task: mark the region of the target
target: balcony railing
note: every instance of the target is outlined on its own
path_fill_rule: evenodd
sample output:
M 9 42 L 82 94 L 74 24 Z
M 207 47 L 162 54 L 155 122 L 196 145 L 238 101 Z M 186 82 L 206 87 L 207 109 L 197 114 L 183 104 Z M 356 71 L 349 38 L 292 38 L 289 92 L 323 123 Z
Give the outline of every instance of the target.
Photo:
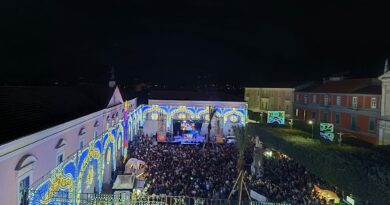
M 167 205 L 239 205 L 238 200 L 216 199 L 200 198 L 180 196 L 149 196 L 135 199 L 131 197 L 130 191 L 126 193 L 114 194 L 105 194 L 85 193 L 81 193 L 76 204 L 83 205 L 97 204 L 102 205 Z M 74 198 L 69 196 L 68 192 L 59 192 L 49 201 L 38 202 L 43 205 L 49 204 L 74 204 Z M 260 202 L 252 200 L 246 199 L 241 201 L 241 205 L 290 205 L 287 203 Z

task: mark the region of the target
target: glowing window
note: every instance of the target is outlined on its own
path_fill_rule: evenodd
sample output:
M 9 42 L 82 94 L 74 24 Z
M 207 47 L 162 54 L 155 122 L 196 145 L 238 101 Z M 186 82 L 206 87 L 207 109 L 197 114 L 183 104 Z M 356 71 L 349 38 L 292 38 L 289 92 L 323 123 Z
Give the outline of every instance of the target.
M 375 98 L 371 98 L 371 107 L 372 109 L 376 109 L 377 107 L 377 99 Z

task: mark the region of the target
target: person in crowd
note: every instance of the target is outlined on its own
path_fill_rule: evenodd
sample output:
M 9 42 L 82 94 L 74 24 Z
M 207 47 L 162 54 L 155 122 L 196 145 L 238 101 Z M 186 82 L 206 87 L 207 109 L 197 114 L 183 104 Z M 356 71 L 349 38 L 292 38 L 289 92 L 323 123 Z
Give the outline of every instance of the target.
M 129 158 L 136 158 L 146 162 L 147 182 L 150 186 L 147 192 L 151 195 L 182 196 L 221 199 L 226 199 L 231 192 L 238 175 L 236 165 L 238 155 L 237 150 L 234 144 L 228 144 L 222 145 L 221 149 L 216 150 L 202 149 L 202 145 L 187 145 L 164 143 L 154 144 L 152 139 L 147 137 L 140 137 L 136 146 L 132 147 Z M 249 188 L 268 198 L 269 201 L 293 204 L 316 205 L 324 204 L 324 199 L 319 198 L 319 195 L 313 189 L 314 185 L 325 187 L 325 183 L 315 176 L 311 174 L 302 166 L 283 155 L 279 158 L 264 158 L 260 171 L 255 176 L 247 175 L 246 182 Z M 246 164 L 249 165 L 253 160 L 253 155 L 254 143 L 251 143 L 248 147 L 245 157 Z M 248 171 L 251 169 L 247 166 Z

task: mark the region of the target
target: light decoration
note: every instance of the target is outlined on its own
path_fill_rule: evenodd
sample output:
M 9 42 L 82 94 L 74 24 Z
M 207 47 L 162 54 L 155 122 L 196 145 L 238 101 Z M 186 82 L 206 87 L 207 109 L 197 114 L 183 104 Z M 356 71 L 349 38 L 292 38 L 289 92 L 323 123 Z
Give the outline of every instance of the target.
M 270 124 L 276 124 L 274 123 L 284 125 L 285 123 L 285 112 L 283 111 L 268 111 L 267 119 L 267 123 Z
M 202 115 L 203 116 L 209 116 L 210 108 L 208 105 L 207 107 L 203 108 L 203 107 L 198 109 L 197 112 L 196 116 L 197 116 L 198 119 L 202 119 Z M 215 108 L 216 110 L 215 116 L 220 117 L 221 117 L 222 113 L 221 115 L 221 109 L 219 108 Z M 205 117 L 203 117 L 204 120 Z
M 73 190 L 73 181 L 70 175 L 64 176 L 61 169 L 57 169 L 52 172 L 52 176 L 50 180 L 49 179 L 50 185 L 48 191 L 43 197 L 41 201 L 39 202 L 42 204 L 48 204 L 50 203 L 52 198 L 55 197 L 56 193 L 61 190 L 65 190 L 68 189 L 70 195 L 69 198 L 73 197 L 72 196 Z
M 238 121 L 238 117 L 235 115 L 231 115 L 230 117 L 230 121 L 233 123 L 237 123 Z
M 93 166 L 92 165 L 89 169 L 87 176 L 86 183 L 88 188 L 92 185 L 94 176 Z
M 84 151 L 82 155 L 86 152 L 88 153 L 82 162 L 82 163 L 79 174 L 77 186 L 78 190 L 77 201 L 79 201 L 80 197 L 82 181 L 83 177 L 88 166 L 94 166 L 92 160 L 97 161 L 99 160 L 100 154 L 94 147 L 89 147 L 88 149 Z M 90 165 L 91 164 L 93 165 Z
M 224 113 L 224 123 L 226 123 L 228 119 L 229 119 L 231 115 L 234 115 L 239 116 L 240 120 L 240 123 L 244 125 L 245 125 L 245 117 L 242 110 L 241 109 L 237 110 L 236 108 L 233 108 Z
M 151 116 L 152 121 L 153 120 L 157 120 L 158 118 L 158 113 L 152 113 Z
M 171 118 L 177 114 L 182 113 L 184 113 L 189 114 L 191 119 L 195 119 L 196 117 L 196 115 L 194 111 L 192 111 L 193 109 L 188 108 L 185 106 L 180 106 L 178 107 L 174 107 L 170 113 Z
M 334 125 L 331 123 L 320 123 L 320 134 L 323 138 L 327 140 L 332 141 L 334 140 Z
M 106 160 L 106 164 L 109 165 L 111 160 L 111 149 L 108 149 L 107 152 Z
M 121 150 L 126 152 L 128 148 L 124 149 L 125 143 L 124 132 L 128 132 L 128 129 L 132 129 L 131 124 L 136 130 L 136 125 L 142 122 L 142 105 L 139 106 L 120 121 L 100 138 L 93 139 L 85 149 L 74 154 L 69 160 L 59 165 L 50 172 L 49 178 L 36 185 L 32 185 L 29 192 L 29 203 L 34 205 L 37 204 L 77 204 L 80 202 L 81 186 L 84 182 L 87 186 L 91 186 L 95 180 L 99 193 L 100 193 L 103 180 L 103 176 L 106 162 L 115 161 L 111 156 L 111 154 L 116 152 L 116 146 L 120 146 Z M 128 110 L 128 103 L 125 102 L 125 111 Z M 104 158 L 106 151 L 108 156 L 105 162 Z M 61 196 L 56 195 L 61 191 Z M 124 125 L 131 125 L 129 126 L 122 126 Z
M 153 120 L 157 120 L 158 116 L 158 114 L 162 114 L 167 115 L 167 108 L 163 106 L 155 105 L 151 105 L 153 106 L 147 106 L 143 107 L 143 116 L 142 120 L 145 120 L 148 113 L 152 113 L 151 117 Z M 154 116 L 154 114 L 157 114 L 157 116 Z M 152 118 L 155 117 L 155 119 Z
M 186 119 L 186 115 L 184 113 L 180 113 L 179 115 L 178 113 L 178 117 L 181 121 L 182 120 Z

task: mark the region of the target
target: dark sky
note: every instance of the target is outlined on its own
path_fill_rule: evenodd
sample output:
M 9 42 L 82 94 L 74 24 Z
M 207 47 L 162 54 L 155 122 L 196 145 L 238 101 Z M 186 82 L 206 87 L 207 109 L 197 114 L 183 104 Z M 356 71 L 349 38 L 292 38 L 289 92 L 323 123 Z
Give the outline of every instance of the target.
M 313 79 L 347 71 L 358 77 L 379 75 L 383 70 L 383 64 L 390 51 L 389 13 L 386 5 L 372 5 L 367 1 L 303 1 L 281 0 L 264 1 L 200 0 L 184 0 L 158 1 L 144 0 L 82 1 L 67 1 L 43 0 L 39 1 L 15 0 L 1 3 L 1 48 L 2 52 L 0 64 L 1 70 L 0 81 L 7 82 L 74 81 L 81 78 L 89 82 L 106 82 L 111 65 L 115 67 L 117 76 L 123 84 L 136 78 L 169 81 L 197 81 L 197 76 L 207 74 L 221 81 L 252 83 L 264 81 L 276 81 Z

